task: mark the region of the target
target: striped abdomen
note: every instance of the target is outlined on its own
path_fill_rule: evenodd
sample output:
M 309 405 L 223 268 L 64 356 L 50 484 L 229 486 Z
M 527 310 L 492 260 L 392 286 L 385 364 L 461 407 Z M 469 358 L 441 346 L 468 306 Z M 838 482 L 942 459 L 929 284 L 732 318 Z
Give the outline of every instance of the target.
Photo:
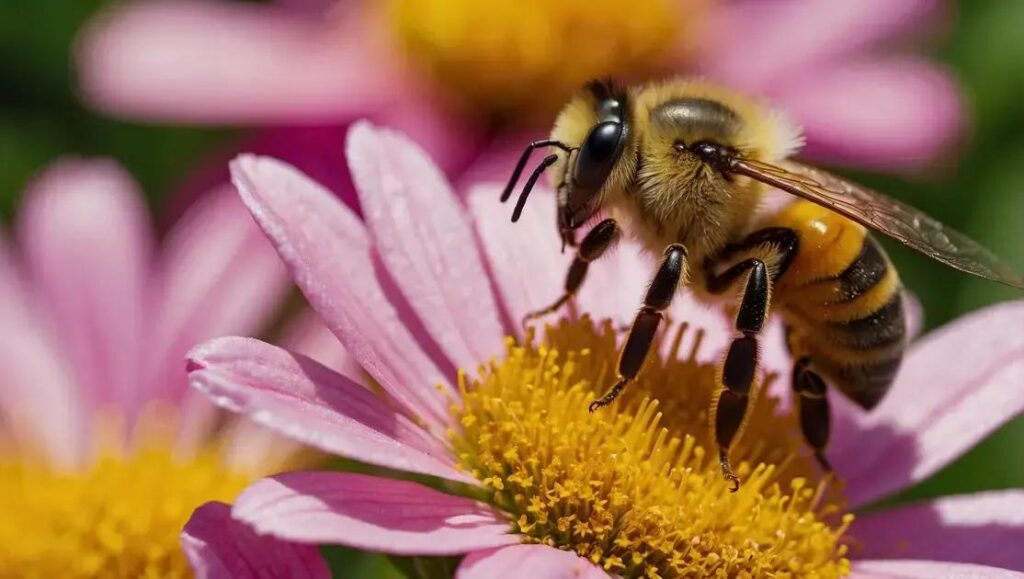
M 906 345 L 906 325 L 904 315 L 902 290 L 897 273 L 878 242 L 862 226 L 809 202 L 799 201 L 789 205 L 769 225 L 787 227 L 796 232 L 799 239 L 798 250 L 776 286 L 775 303 L 787 325 L 789 343 L 795 358 L 810 357 L 813 367 L 860 406 L 870 409 L 882 399 L 896 375 Z

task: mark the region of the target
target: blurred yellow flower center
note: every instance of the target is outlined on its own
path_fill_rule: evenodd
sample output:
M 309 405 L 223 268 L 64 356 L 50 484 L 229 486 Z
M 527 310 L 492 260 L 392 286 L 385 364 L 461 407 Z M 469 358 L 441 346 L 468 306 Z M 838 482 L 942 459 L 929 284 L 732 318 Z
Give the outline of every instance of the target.
M 180 547 L 179 534 L 194 508 L 209 500 L 231 501 L 250 479 L 227 470 L 220 452 L 209 449 L 187 459 L 176 458 L 167 445 L 146 448 L 130 453 L 107 453 L 79 472 L 61 472 L 25 462 L 0 462 L 0 577 L 161 577 L 189 577 L 191 573 Z
M 590 79 L 611 75 L 629 79 L 643 78 L 662 70 L 673 54 L 685 53 L 701 24 L 708 0 L 636 0 L 629 2 L 599 0 L 497 0 L 489 3 L 477 0 L 391 0 L 387 10 L 389 24 L 405 52 L 440 83 L 481 111 L 502 114 L 528 112 L 545 117 Z
M 732 456 L 744 484 L 737 494 L 730 493 L 718 466 L 707 418 L 715 390 L 714 365 L 697 362 L 692 351 L 688 357 L 678 355 L 684 331 L 680 328 L 664 356 L 651 355 L 640 377 L 612 407 L 590 414 L 586 405 L 613 380 L 617 349 L 614 331 L 608 323 L 598 329 L 586 318 L 549 328 L 544 345 L 510 343 L 507 359 L 491 364 L 476 383 L 462 379 L 463 406 L 454 411 L 463 428 L 450 434 L 461 466 L 483 482 L 490 502 L 511 515 L 514 529 L 530 541 L 572 551 L 622 577 L 762 577 L 766 576 L 837 577 L 850 573 L 842 536 L 853 518 L 837 505 L 843 498 L 820 481 L 803 451 L 794 419 L 774 416 L 776 403 L 765 395 L 754 401 L 751 418 Z

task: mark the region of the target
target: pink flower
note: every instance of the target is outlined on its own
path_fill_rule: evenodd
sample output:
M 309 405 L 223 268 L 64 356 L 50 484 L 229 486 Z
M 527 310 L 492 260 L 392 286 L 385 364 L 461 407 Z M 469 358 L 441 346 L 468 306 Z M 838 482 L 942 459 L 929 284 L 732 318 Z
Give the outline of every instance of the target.
M 784 0 L 769 3 L 753 1 L 642 0 L 632 5 L 629 23 L 621 19 L 621 2 L 566 1 L 525 10 L 518 3 L 438 2 L 280 2 L 271 6 L 201 0 L 158 0 L 125 4 L 105 14 L 84 32 L 77 54 L 83 96 L 96 107 L 126 118 L 175 122 L 258 125 L 341 125 L 368 115 L 403 129 L 433 152 L 447 170 L 466 157 L 466 143 L 479 143 L 486 128 L 479 122 L 475 132 L 454 125 L 455 117 L 470 121 L 473 115 L 452 115 L 452 102 L 473 102 L 475 114 L 539 108 L 543 119 L 587 78 L 609 75 L 700 74 L 770 98 L 776 105 L 793 113 L 806 129 L 810 155 L 820 160 L 889 170 L 919 167 L 955 146 L 962 124 L 961 100 L 948 72 L 934 62 L 893 48 L 904 36 L 922 36 L 942 15 L 943 3 L 937 0 L 846 1 Z
M 147 573 L 165 576 L 188 571 L 178 546 L 178 533 L 193 508 L 212 499 L 229 500 L 252 479 L 278 468 L 296 445 L 242 420 L 230 421 L 217 433 L 218 409 L 187 387 L 182 358 L 190 344 L 228 332 L 255 333 L 266 324 L 290 285 L 284 269 L 229 187 L 210 195 L 175 225 L 157 248 L 144 202 L 131 178 L 112 161 L 69 159 L 58 162 L 39 177 L 26 194 L 17 225 L 18 252 L 4 239 L 0 241 L 0 507 L 0 568 L 40 576 L 141 576 Z
M 627 245 L 596 265 L 576 304 L 579 310 L 613 322 L 595 327 L 587 320 L 563 320 L 548 329 L 544 347 L 519 332 L 513 321 L 557 296 L 569 256 L 559 254 L 552 198 L 536 200 L 518 225 L 507 224 L 508 208 L 497 203 L 501 184 L 477 186 L 469 195 L 467 212 L 425 153 L 399 134 L 362 123 L 351 130 L 346 153 L 365 209 L 366 225 L 327 191 L 292 168 L 274 159 L 243 155 L 231 165 L 241 195 L 320 317 L 377 385 L 371 390 L 297 353 L 249 338 L 220 338 L 198 346 L 189 354 L 190 382 L 222 406 L 328 453 L 419 476 L 421 482 L 339 472 L 294 472 L 263 479 L 243 492 L 229 511 L 224 505 L 197 511 L 183 533 L 190 559 L 201 577 L 244 575 L 267 559 L 247 559 L 266 542 L 342 545 L 400 555 L 465 555 L 458 578 L 518 576 L 562 577 L 713 572 L 767 574 L 774 570 L 866 577 L 1021 576 L 1001 568 L 1024 569 L 1024 493 L 1015 490 L 947 497 L 914 505 L 866 512 L 862 508 L 931 475 L 1023 409 L 1024 338 L 1016 329 L 1024 319 L 1024 302 L 1009 303 L 973 314 L 922 339 L 911 349 L 899 380 L 881 406 L 867 415 L 835 396 L 832 461 L 843 484 L 838 489 L 821 482 L 802 444 L 794 442 L 795 425 L 768 395 L 759 399 L 737 456 L 745 486 L 731 496 L 714 461 L 706 460 L 706 406 L 714 389 L 714 365 L 730 334 L 724 318 L 681 298 L 672 316 L 702 330 L 671 335 L 615 408 L 589 415 L 585 405 L 604 385 L 617 348 L 614 328 L 633 313 L 651 270 Z M 765 341 L 767 370 L 783 374 L 789 365 L 778 328 Z

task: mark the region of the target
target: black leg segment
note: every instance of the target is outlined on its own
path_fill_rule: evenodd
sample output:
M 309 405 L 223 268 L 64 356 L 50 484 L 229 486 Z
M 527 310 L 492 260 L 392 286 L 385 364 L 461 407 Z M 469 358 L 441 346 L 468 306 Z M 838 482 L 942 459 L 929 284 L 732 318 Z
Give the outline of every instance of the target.
M 564 289 L 564 294 L 548 307 L 537 311 L 528 313 L 523 320 L 524 327 L 530 320 L 555 312 L 577 293 L 585 280 L 590 263 L 601 257 L 614 243 L 621 232 L 615 221 L 611 219 L 605 219 L 588 232 L 578 247 L 576 256 L 567 273 Z
M 722 262 L 727 261 L 737 254 L 760 247 L 771 246 L 777 257 L 776 270 L 772 276 L 772 283 L 776 282 L 787 270 L 798 249 L 799 239 L 795 231 L 789 228 L 777 227 L 771 227 L 758 230 L 750 234 L 740 242 L 728 244 L 713 261 Z
M 661 265 L 656 273 L 645 297 L 643 305 L 635 319 L 619 358 L 618 369 L 618 379 L 611 389 L 603 396 L 590 404 L 589 409 L 592 412 L 613 402 L 629 382 L 636 378 L 650 350 L 664 311 L 670 304 L 677 290 L 686 268 L 686 250 L 681 244 L 672 244 L 666 249 Z
M 724 477 L 732 483 L 731 491 L 739 490 L 740 480 L 734 473 L 728 460 L 728 451 L 742 427 L 749 400 L 749 394 L 756 375 L 759 348 L 757 337 L 761 331 L 767 318 L 771 292 L 771 282 L 766 264 L 759 258 L 750 258 L 738 263 L 719 275 L 708 277 L 708 289 L 713 292 L 721 292 L 730 287 L 744 275 L 746 279 L 735 322 L 735 328 L 741 334 L 732 341 L 721 369 L 721 384 L 723 388 L 715 408 L 715 432 L 720 454 L 720 463 Z
M 829 439 L 831 424 L 830 410 L 825 382 L 810 366 L 810 361 L 807 357 L 795 362 L 792 374 L 792 385 L 794 393 L 798 395 L 798 407 L 801 430 L 806 441 L 813 451 L 816 459 L 827 474 L 833 470 L 824 453 Z

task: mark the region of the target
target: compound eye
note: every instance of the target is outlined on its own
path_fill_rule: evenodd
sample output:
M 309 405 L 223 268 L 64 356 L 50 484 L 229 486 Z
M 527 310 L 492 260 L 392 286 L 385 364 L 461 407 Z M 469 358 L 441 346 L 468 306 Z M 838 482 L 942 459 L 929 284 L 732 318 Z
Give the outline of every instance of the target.
M 577 187 L 595 193 L 601 188 L 611 172 L 624 144 L 624 131 L 622 123 L 613 121 L 605 121 L 597 125 L 591 130 L 578 155 L 575 167 L 574 180 Z

